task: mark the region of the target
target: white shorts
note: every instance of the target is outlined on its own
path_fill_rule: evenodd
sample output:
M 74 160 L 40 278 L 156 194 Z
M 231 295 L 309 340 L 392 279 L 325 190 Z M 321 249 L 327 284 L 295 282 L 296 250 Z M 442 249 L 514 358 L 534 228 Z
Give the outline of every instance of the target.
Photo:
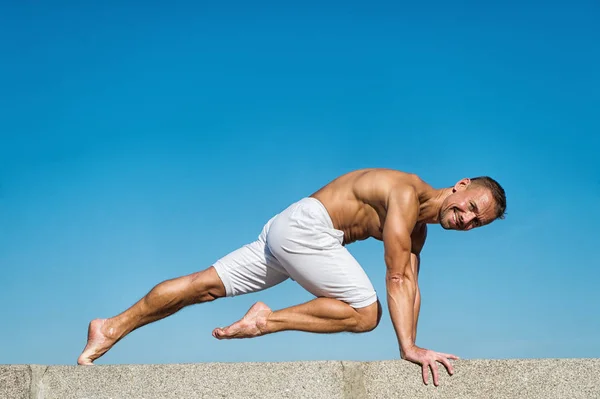
M 326 208 L 315 198 L 307 197 L 293 204 L 267 222 L 257 240 L 230 253 L 216 262 L 214 266 L 225 287 L 227 296 L 235 296 L 263 290 L 291 278 L 315 296 L 334 298 L 345 302 L 355 308 L 363 308 L 377 301 L 377 296 L 372 284 L 361 266 L 343 245 L 343 231 L 335 229 Z

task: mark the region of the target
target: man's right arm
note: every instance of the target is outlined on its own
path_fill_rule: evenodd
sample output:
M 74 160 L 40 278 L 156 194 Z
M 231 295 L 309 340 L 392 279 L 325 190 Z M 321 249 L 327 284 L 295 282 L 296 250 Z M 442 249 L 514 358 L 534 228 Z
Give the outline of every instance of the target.
M 429 368 L 432 369 L 434 386 L 439 384 L 436 361 L 445 365 L 449 373 L 453 375 L 453 368 L 447 359 L 458 359 L 455 355 L 445 354 L 423 349 L 416 346 L 414 341 L 416 333 L 415 305 L 418 288 L 416 274 L 411 266 L 411 233 L 416 223 L 419 209 L 419 203 L 415 192 L 410 187 L 400 187 L 391 192 L 387 202 L 387 214 L 383 232 L 383 238 L 387 270 L 386 275 L 386 282 L 388 305 L 391 319 L 395 329 L 403 359 L 422 365 L 423 382 L 427 385 Z
M 418 201 L 414 192 L 408 191 L 410 188 L 398 188 L 391 192 L 387 202 L 387 215 L 383 230 L 383 238 L 385 254 L 387 299 L 390 315 L 398 340 L 403 359 L 414 345 L 415 332 L 414 327 L 414 307 L 417 289 L 416 277 L 411 266 L 411 233 L 417 219 L 418 207 Z

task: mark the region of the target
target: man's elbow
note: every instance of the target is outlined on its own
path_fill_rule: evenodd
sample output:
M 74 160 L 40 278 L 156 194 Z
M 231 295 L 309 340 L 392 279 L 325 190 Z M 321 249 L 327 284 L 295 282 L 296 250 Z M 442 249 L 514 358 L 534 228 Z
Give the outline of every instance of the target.
M 414 279 L 411 273 L 399 272 L 392 272 L 388 271 L 386 275 L 386 282 L 389 284 L 398 286 L 409 285 L 414 284 Z

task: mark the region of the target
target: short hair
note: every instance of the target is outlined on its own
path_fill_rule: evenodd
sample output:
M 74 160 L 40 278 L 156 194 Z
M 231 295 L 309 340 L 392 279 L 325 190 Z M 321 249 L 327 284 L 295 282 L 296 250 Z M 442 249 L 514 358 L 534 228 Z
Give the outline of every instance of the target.
M 488 176 L 479 176 L 470 179 L 473 184 L 484 187 L 490 190 L 496 205 L 496 219 L 504 219 L 506 210 L 506 196 L 505 191 L 501 185 L 497 181 L 492 178 Z

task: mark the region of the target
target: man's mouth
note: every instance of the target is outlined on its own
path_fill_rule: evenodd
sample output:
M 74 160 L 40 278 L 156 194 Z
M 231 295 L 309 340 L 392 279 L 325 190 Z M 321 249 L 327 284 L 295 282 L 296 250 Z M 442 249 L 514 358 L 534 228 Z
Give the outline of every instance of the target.
M 456 212 L 455 210 L 453 213 L 453 223 L 455 227 L 458 227 L 457 221 L 457 217 Z

